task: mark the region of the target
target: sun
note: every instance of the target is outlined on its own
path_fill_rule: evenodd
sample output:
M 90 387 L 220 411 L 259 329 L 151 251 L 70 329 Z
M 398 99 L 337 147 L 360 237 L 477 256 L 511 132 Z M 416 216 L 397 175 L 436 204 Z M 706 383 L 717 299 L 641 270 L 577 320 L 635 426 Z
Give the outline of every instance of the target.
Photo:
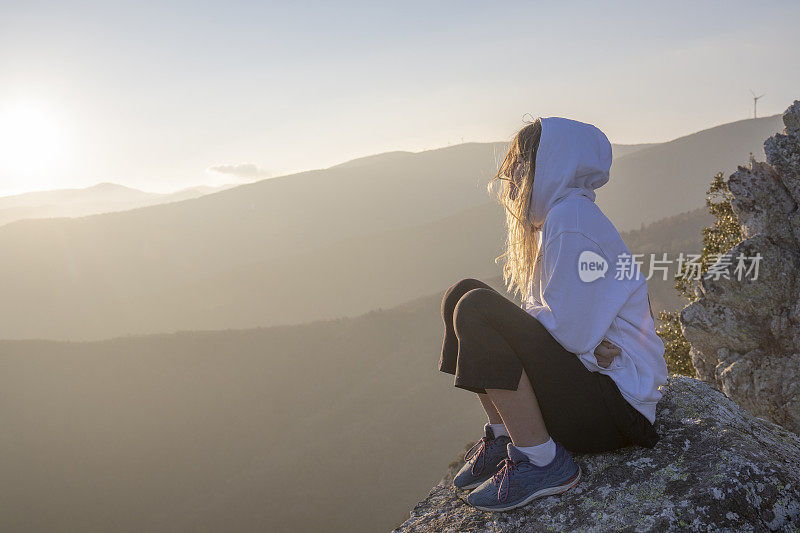
M 27 175 L 46 171 L 55 170 L 63 155 L 64 142 L 61 130 L 55 117 L 42 106 L 19 104 L 4 106 L 0 105 L 0 168 L 6 171 L 22 175 Z

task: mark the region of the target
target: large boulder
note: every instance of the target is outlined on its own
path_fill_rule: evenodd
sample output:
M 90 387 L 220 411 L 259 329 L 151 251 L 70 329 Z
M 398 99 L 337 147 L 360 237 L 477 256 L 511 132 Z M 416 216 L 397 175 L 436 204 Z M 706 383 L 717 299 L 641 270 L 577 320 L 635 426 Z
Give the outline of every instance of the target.
M 463 462 L 463 458 L 451 464 L 449 472 L 413 510 L 409 519 L 397 528 L 396 532 L 465 531 L 516 532 L 521 531 L 581 531 L 585 532 L 690 530 L 699 531 L 796 531 L 800 526 L 800 437 L 776 424 L 753 416 L 708 384 L 693 378 L 673 376 L 663 388 L 664 395 L 657 408 L 656 427 L 662 438 L 653 449 L 631 447 L 608 453 L 574 455 L 585 476 L 576 488 L 564 494 L 536 500 L 526 507 L 505 513 L 487 513 L 471 508 L 464 500 L 466 494 L 451 487 L 453 475 Z
M 796 101 L 783 115 L 785 133 L 772 136 L 765 143 L 766 163 L 751 161 L 749 167 L 741 167 L 727 179 L 727 184 L 732 196 L 732 207 L 738 218 L 744 239 L 718 261 L 716 265 L 729 264 L 729 278 L 715 275 L 703 278 L 697 289 L 699 298 L 681 311 L 681 322 L 684 335 L 691 345 L 691 356 L 699 378 L 712 384 L 753 414 L 766 417 L 796 432 L 800 432 L 800 209 L 800 101 Z M 740 275 L 734 271 L 740 255 L 746 259 L 761 255 L 756 278 L 754 269 L 749 275 Z M 753 262 L 745 259 L 745 267 L 754 267 Z

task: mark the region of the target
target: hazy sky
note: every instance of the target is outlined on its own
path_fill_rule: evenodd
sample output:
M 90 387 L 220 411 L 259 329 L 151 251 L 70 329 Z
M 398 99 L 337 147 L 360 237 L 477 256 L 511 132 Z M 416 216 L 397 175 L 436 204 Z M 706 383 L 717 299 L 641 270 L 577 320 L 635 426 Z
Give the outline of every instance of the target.
M 540 2 L 285 2 L 49 2 L 0 0 L 0 194 L 111 181 L 147 190 L 168 191 L 200 183 L 220 183 L 234 180 L 206 170 L 214 165 L 243 165 L 254 177 L 324 167 L 358 156 L 391 150 L 422 150 L 459 142 L 506 140 L 520 126 L 523 113 L 566 116 L 597 124 L 616 143 L 660 141 L 752 115 L 751 89 L 768 94 L 759 102 L 759 115 L 779 113 L 800 95 L 800 4 L 796 2 Z

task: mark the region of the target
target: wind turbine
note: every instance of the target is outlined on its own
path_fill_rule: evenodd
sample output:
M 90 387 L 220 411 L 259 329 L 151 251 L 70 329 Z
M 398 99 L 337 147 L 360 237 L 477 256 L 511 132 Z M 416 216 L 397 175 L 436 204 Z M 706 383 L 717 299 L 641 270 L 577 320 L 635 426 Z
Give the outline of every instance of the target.
M 750 91 L 753 97 L 754 103 L 754 117 L 752 118 L 757 118 L 757 101 L 764 96 L 765 96 L 765 93 L 761 95 L 757 96 L 756 95 L 751 89 Z

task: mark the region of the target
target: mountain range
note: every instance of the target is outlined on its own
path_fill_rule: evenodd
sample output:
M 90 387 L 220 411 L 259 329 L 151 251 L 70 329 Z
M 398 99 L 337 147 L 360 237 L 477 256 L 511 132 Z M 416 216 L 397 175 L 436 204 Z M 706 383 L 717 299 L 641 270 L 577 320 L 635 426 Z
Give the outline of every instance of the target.
M 171 193 L 159 193 L 147 192 L 117 184 L 104 182 L 88 187 L 37 191 L 0 197 L 0 226 L 17 220 L 39 218 L 76 217 L 124 210 L 193 198 L 235 186 L 235 184 L 216 186 L 208 186 L 202 185 L 185 188 Z
M 408 509 L 426 493 L 436 475 L 465 442 L 477 438 L 484 416 L 474 396 L 452 387 L 452 377 L 435 371 L 443 334 L 439 308 L 443 289 L 388 310 L 375 310 L 356 317 L 266 328 L 132 336 L 89 342 L 33 340 L 0 340 L 0 414 L 5 430 L 0 435 L 0 455 L 14 460 L 0 461 L 0 498 L 7 513 L 0 513 L 0 530 L 161 531 L 365 531 L 386 530 L 403 520 Z M 712 220 L 704 210 L 694 210 L 623 235 L 634 252 L 700 250 L 700 230 Z M 682 305 L 670 283 L 651 280 L 649 287 L 655 308 Z M 498 290 L 503 291 L 500 278 L 483 278 Z
M 0 435 L 0 531 L 212 531 L 385 530 L 401 522 L 463 445 L 477 438 L 485 418 L 474 396 L 452 386 L 452 377 L 436 371 L 442 332 L 439 304 L 444 289 L 462 276 L 480 277 L 502 292 L 498 266 L 493 260 L 502 246 L 502 214 L 483 189 L 502 145 L 469 144 L 418 154 L 398 152 L 359 159 L 331 168 L 237 187 L 185 201 L 87 217 L 15 221 L 0 228 L 2 315 L 3 337 L 60 337 L 73 340 L 0 340 L 0 416 L 5 426 Z M 702 206 L 713 172 L 699 165 L 695 178 L 674 178 L 689 189 L 669 217 L 653 220 L 650 214 L 662 209 L 661 197 L 619 192 L 624 212 L 603 207 L 613 221 L 638 212 L 622 236 L 633 253 L 699 252 L 701 231 L 712 219 Z M 616 165 L 652 151 L 652 166 L 699 150 L 680 139 L 664 145 L 615 146 L 614 180 L 628 180 Z M 762 132 L 767 119 L 709 129 L 693 139 L 703 147 L 723 146 L 720 135 L 738 147 Z M 682 306 L 669 280 L 648 281 L 654 311 Z M 660 167 L 638 177 L 658 192 L 665 170 Z M 175 329 L 209 330 L 140 335 Z M 741 154 L 730 153 L 726 164 L 735 165 Z
M 85 340 L 132 334 L 290 324 L 357 314 L 380 307 L 387 308 L 440 289 L 454 278 L 498 276 L 495 260 L 503 242 L 502 213 L 488 196 L 485 187 L 503 151 L 502 143 L 470 143 L 418 153 L 396 152 L 364 158 L 330 168 L 253 182 L 196 198 L 124 211 L 73 218 L 19 220 L 0 227 L 0 248 L 7 259 L 0 264 L 0 298 L 5 304 L 0 310 L 0 338 L 43 338 Z M 778 116 L 726 124 L 658 145 L 617 146 L 611 182 L 598 191 L 598 203 L 618 228 L 629 229 L 702 206 L 706 187 L 715 172 L 734 169 L 748 150 L 757 155 L 764 137 L 780 128 Z

